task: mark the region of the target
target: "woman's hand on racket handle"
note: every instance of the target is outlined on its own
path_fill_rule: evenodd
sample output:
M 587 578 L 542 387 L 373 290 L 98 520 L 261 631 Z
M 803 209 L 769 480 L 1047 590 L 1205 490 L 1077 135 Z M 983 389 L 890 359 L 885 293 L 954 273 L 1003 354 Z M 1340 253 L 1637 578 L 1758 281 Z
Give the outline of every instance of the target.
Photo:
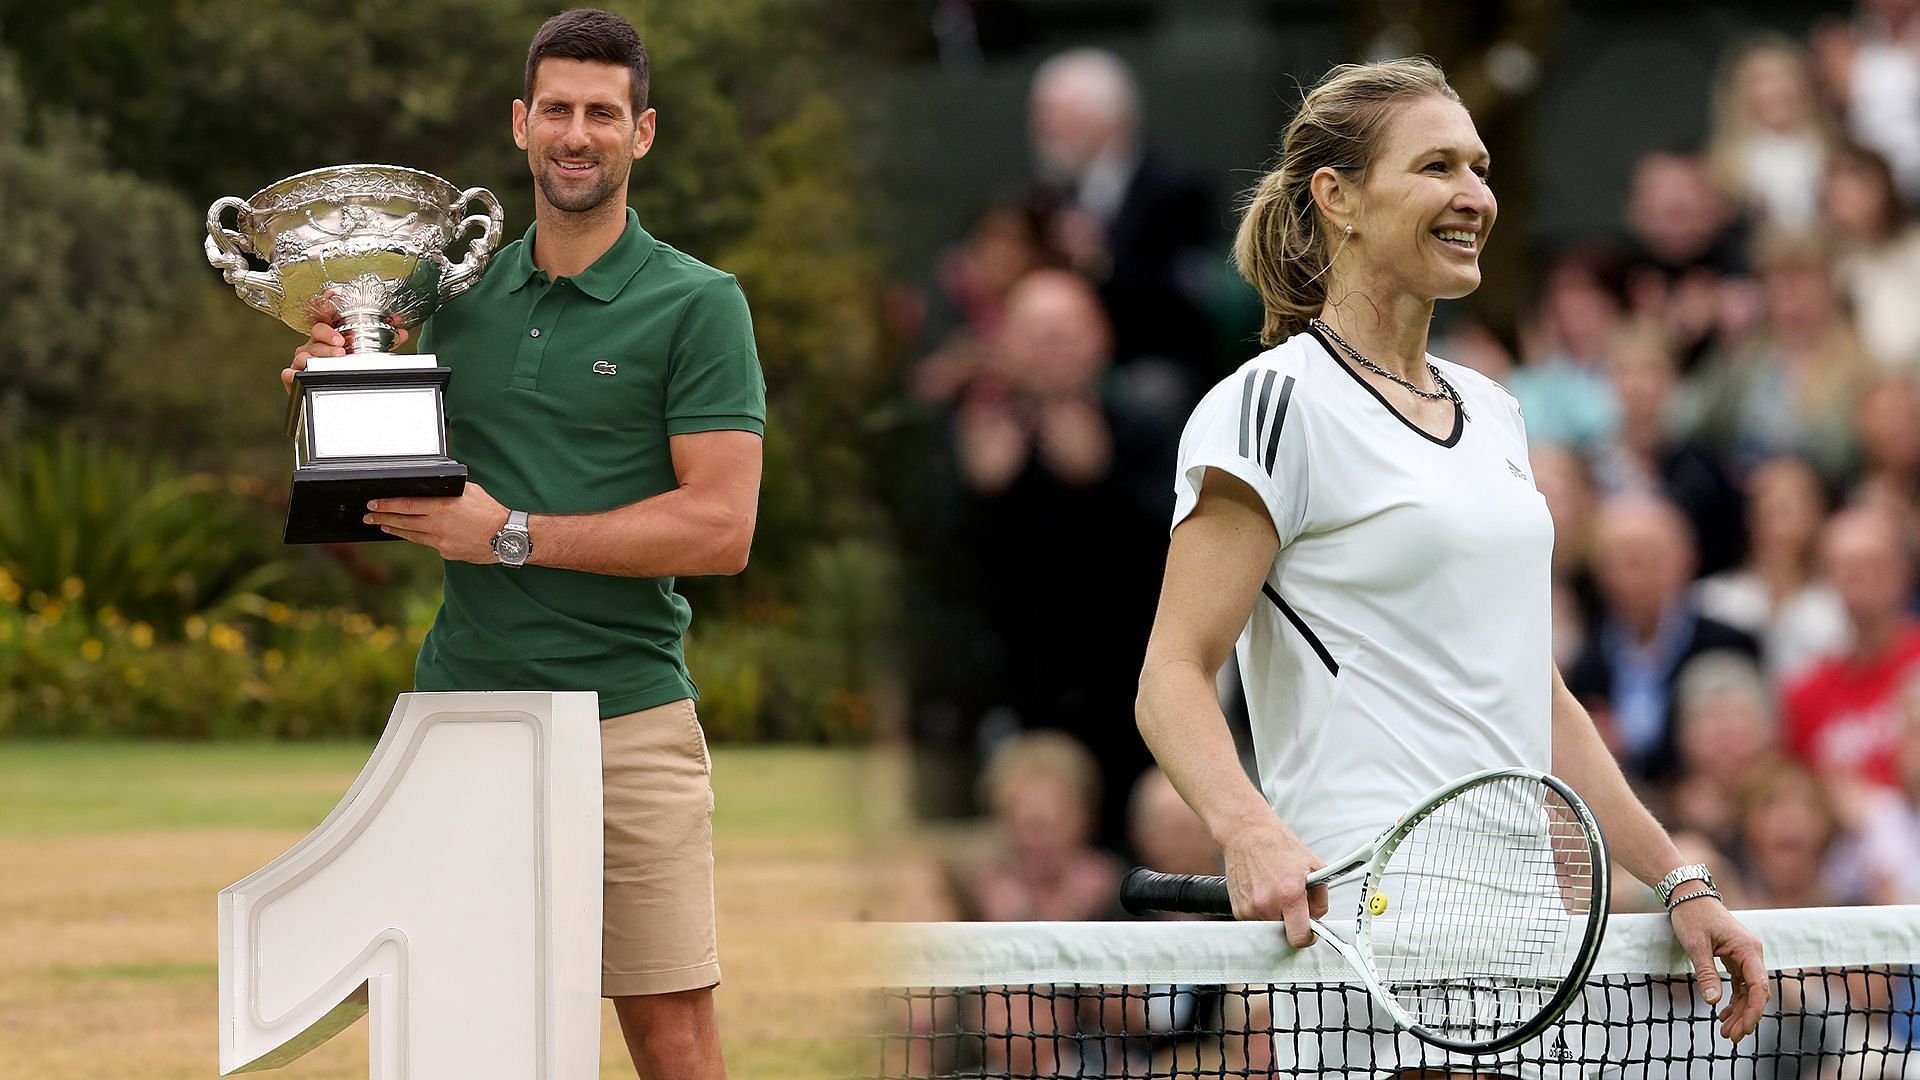
M 1680 903 L 1671 910 L 1670 919 L 1675 937 L 1691 960 L 1700 994 L 1710 1005 L 1725 1005 L 1719 1012 L 1721 1035 L 1735 1042 L 1755 1030 L 1770 995 L 1761 941 L 1734 918 L 1717 898 L 1705 897 Z M 1723 980 L 1715 968 L 1715 956 L 1724 961 L 1730 975 Z M 1724 991 L 1727 982 L 1731 982 L 1731 996 Z
M 1296 948 L 1306 948 L 1315 941 L 1308 919 L 1324 916 L 1328 908 L 1327 888 L 1323 884 L 1308 888 L 1306 875 L 1326 865 L 1279 820 L 1270 816 L 1227 838 L 1222 844 L 1230 898 L 1236 920 L 1283 920 L 1289 943 Z

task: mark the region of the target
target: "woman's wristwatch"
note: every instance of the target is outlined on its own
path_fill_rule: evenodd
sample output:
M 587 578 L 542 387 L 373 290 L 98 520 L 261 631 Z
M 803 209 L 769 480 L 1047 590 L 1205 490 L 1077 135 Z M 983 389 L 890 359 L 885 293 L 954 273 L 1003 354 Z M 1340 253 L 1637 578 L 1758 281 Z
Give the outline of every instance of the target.
M 1653 886 L 1653 890 L 1665 909 L 1670 911 L 1681 903 L 1708 896 L 1718 899 L 1721 895 L 1707 866 L 1703 862 L 1679 866 Z M 1698 881 L 1700 885 L 1689 889 L 1676 896 L 1676 890 L 1682 883 Z

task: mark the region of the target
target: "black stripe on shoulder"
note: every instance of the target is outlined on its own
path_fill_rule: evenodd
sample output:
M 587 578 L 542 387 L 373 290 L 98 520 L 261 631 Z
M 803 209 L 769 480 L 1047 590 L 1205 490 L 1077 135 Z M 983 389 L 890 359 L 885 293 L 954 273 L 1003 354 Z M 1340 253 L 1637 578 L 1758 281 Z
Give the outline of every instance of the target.
M 1286 603 L 1269 583 L 1263 583 L 1262 590 L 1265 595 L 1301 634 L 1325 666 L 1331 675 L 1338 676 L 1339 666 L 1325 646 L 1299 615 Z
M 1243 457 L 1252 457 L 1251 444 L 1250 420 L 1253 388 L 1256 374 L 1253 370 L 1248 370 L 1244 385 L 1239 417 L 1239 454 Z
M 1266 471 L 1272 476 L 1277 454 L 1277 446 L 1295 384 L 1295 377 L 1287 375 L 1282 384 L 1275 419 L 1269 434 L 1263 462 Z
M 1270 404 L 1276 372 L 1268 370 L 1261 385 L 1259 401 L 1253 431 L 1254 453 L 1247 455 L 1258 463 L 1258 446 L 1261 434 L 1265 429 L 1267 415 Z

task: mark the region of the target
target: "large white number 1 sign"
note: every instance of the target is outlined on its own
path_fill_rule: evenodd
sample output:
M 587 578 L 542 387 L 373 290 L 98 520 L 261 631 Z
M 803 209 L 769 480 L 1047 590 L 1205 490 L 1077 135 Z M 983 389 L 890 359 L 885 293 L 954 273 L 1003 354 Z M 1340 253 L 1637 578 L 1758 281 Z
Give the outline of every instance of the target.
M 594 693 L 402 694 L 372 757 L 336 808 L 302 842 L 219 895 L 220 1064 L 223 1074 L 278 1068 L 369 1013 L 371 1080 L 580 1080 L 598 1075 L 602 853 L 602 811 L 598 709 Z

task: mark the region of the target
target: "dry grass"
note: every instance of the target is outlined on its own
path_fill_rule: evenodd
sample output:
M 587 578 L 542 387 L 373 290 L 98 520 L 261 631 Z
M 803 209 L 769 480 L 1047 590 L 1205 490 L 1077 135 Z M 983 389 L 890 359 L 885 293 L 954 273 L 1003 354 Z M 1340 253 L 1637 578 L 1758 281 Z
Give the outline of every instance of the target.
M 0 747 L 0 987 L 0 1080 L 203 1079 L 216 1075 L 215 895 L 301 838 L 304 828 L 255 828 L 213 820 L 161 829 L 127 826 L 168 817 L 159 807 L 141 814 L 141 800 L 166 798 L 167 784 L 131 797 L 120 784 L 101 798 L 124 802 L 124 812 L 32 816 L 13 812 L 30 788 L 43 784 L 69 797 L 139 761 L 140 747 Z M 754 749 L 717 752 L 719 895 L 724 983 L 717 998 L 730 1073 L 745 1080 L 845 1075 L 854 1030 L 862 1023 L 831 976 L 840 963 L 821 924 L 870 911 L 872 842 L 868 797 L 883 777 L 864 757 L 846 752 Z M 198 795 L 259 790 L 262 775 L 287 771 L 271 747 L 259 748 L 259 768 L 229 747 L 196 757 L 191 748 L 167 747 L 155 753 L 161 770 L 178 770 Z M 367 1076 L 364 1021 L 276 1074 L 294 1080 Z M 313 791 L 312 823 L 352 781 L 366 748 L 345 748 L 297 770 L 297 786 Z M 603 1019 L 602 1077 L 633 1076 L 610 1006 Z

